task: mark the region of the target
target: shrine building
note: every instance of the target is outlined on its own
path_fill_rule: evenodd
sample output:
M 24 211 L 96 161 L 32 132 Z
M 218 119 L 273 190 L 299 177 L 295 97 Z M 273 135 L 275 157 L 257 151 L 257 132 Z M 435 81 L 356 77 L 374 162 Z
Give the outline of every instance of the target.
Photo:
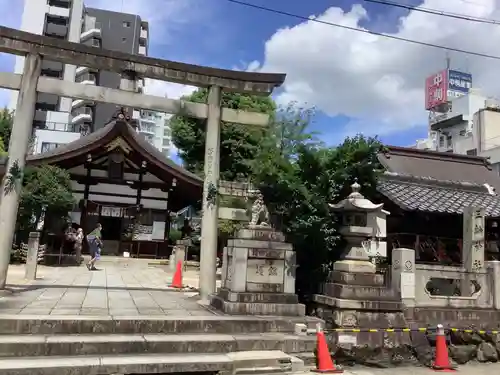
M 177 165 L 144 139 L 136 130 L 136 120 L 130 118 L 124 110 L 120 110 L 106 126 L 71 143 L 59 147 L 46 153 L 29 156 L 26 164 L 30 166 L 51 165 L 59 167 L 69 172 L 72 180 L 73 193 L 77 203 L 70 215 L 72 222 L 82 226 L 86 234 L 92 231 L 98 222 L 102 224 L 104 244 L 102 253 L 117 255 L 127 252 L 132 256 L 142 256 L 155 258 L 168 256 L 168 241 L 170 222 L 170 213 L 195 204 L 202 199 L 203 182 L 201 178 Z

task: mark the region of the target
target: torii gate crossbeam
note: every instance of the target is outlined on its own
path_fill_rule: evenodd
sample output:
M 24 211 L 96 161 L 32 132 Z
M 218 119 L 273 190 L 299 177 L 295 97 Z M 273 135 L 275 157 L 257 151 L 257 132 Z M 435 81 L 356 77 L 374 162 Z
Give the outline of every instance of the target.
M 44 92 L 72 98 L 87 99 L 137 108 L 145 108 L 175 114 L 207 119 L 207 128 L 205 152 L 205 179 L 204 184 L 200 271 L 200 295 L 205 300 L 215 291 L 216 269 L 218 202 L 210 199 L 208 192 L 218 188 L 220 155 L 220 122 L 224 121 L 264 127 L 268 121 L 267 115 L 221 108 L 221 90 L 238 92 L 255 95 L 269 95 L 284 82 L 285 75 L 234 71 L 187 64 L 106 50 L 25 32 L 0 26 L 0 52 L 26 56 L 23 75 L 0 73 L 0 87 L 20 90 L 9 148 L 8 171 L 16 164 L 20 169 L 24 168 L 29 139 L 31 135 L 37 92 Z M 98 87 L 85 87 L 81 84 L 41 77 L 42 59 L 119 73 L 122 77 L 120 90 Z M 147 78 L 209 88 L 208 104 L 193 103 L 139 94 L 135 90 L 137 77 Z M 19 188 L 9 191 L 2 188 L 0 209 L 0 289 L 5 287 L 7 273 L 19 202 Z M 3 188 L 10 172 L 3 178 Z

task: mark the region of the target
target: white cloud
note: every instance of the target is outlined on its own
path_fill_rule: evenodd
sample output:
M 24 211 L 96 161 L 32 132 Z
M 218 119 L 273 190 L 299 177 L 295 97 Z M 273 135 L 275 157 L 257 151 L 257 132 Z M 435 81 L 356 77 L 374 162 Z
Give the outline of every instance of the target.
M 186 27 L 188 23 L 198 20 L 201 17 L 207 17 L 207 7 L 203 7 L 203 14 L 197 11 L 201 8 L 193 7 L 194 0 L 125 0 L 121 1 L 99 0 L 85 0 L 85 5 L 89 7 L 139 15 L 144 20 L 149 22 L 152 35 L 158 35 L 157 44 L 166 44 L 175 42 L 173 34 L 181 28 Z
M 172 99 L 178 99 L 183 96 L 188 95 L 195 91 L 197 87 L 179 84 L 156 80 L 150 79 L 146 79 L 144 91 L 146 94 L 158 96 L 165 97 Z
M 426 77 L 444 68 L 446 51 L 393 40 L 369 34 L 351 31 L 311 21 L 305 21 L 295 26 L 279 29 L 265 44 L 265 58 L 262 71 L 287 73 L 283 91 L 277 99 L 281 102 L 296 101 L 313 105 L 331 116 L 342 114 L 355 119 L 347 127 L 346 133 L 360 132 L 384 134 L 427 122 L 424 108 L 424 81 Z M 399 19 L 395 36 L 472 51 L 500 56 L 497 47 L 500 43 L 500 26 L 477 23 L 412 11 L 406 16 Z M 474 87 L 480 87 L 488 95 L 500 95 L 500 86 L 498 76 L 500 61 L 473 57 L 457 53 L 451 53 L 452 67 L 461 70 L 468 69 L 472 73 Z M 425 0 L 421 7 L 431 8 L 483 18 L 500 19 L 500 0 Z M 346 12 L 337 7 L 332 7 L 314 18 L 318 20 L 360 28 L 360 22 L 370 19 L 367 12 L 359 3 Z M 254 61 L 248 69 L 255 70 Z

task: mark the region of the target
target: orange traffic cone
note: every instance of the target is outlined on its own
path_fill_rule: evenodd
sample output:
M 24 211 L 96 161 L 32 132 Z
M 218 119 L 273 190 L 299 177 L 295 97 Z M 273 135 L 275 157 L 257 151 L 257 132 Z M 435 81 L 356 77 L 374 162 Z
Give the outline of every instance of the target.
M 173 279 L 172 280 L 172 284 L 171 282 L 170 287 L 177 288 L 181 288 L 183 287 L 182 282 L 182 263 L 180 260 L 177 264 Z
M 343 369 L 336 367 L 332 358 L 329 351 L 325 336 L 320 324 L 318 323 L 316 327 L 317 341 L 317 348 L 316 352 L 317 360 L 317 369 L 310 371 L 321 373 L 343 373 L 344 371 Z
M 435 361 L 432 366 L 435 371 L 446 372 L 453 372 L 457 370 L 452 366 L 450 362 L 448 350 L 445 333 L 443 326 L 444 325 L 438 324 L 436 334 L 436 356 Z

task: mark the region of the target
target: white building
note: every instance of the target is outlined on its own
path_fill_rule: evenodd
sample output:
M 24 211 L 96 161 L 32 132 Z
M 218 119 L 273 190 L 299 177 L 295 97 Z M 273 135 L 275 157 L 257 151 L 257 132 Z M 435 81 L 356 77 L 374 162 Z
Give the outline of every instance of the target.
M 147 141 L 161 151 L 168 158 L 170 154 L 171 144 L 171 138 L 169 122 L 169 116 L 163 113 L 146 110 L 134 111 L 134 117 L 138 119 L 139 125 L 138 131 L 145 137 Z
M 21 30 L 36 34 L 44 35 L 100 48 L 105 48 L 128 53 L 147 55 L 148 49 L 149 27 L 147 22 L 141 20 L 139 16 L 90 8 L 86 8 L 83 0 L 25 0 L 21 26 Z M 91 101 L 59 97 L 55 95 L 39 93 L 37 102 L 34 125 L 35 133 L 34 153 L 46 152 L 63 144 L 69 143 L 105 125 L 116 110 L 116 105 L 96 103 Z M 109 72 L 90 71 L 88 67 L 80 67 L 54 62 L 44 61 L 42 67 L 42 75 L 90 85 L 97 85 L 114 88 L 118 87 L 121 78 L 118 74 Z M 140 124 L 140 132 L 161 151 L 165 149 L 164 133 L 165 115 L 141 111 L 138 117 Z M 23 73 L 24 57 L 16 56 L 15 73 Z M 9 105 L 10 109 L 15 110 L 17 99 L 17 90 L 12 95 Z M 143 90 L 143 80 L 139 81 L 139 88 Z
M 460 154 L 475 155 L 485 157 L 489 157 L 493 167 L 500 171 L 500 101 L 488 98 L 473 90 L 467 95 L 452 100 L 449 112 L 430 119 L 429 128 L 429 135 L 428 139 L 417 140 L 415 147 L 421 149 L 425 149 L 443 152 L 451 152 Z
M 26 0 L 21 23 L 21 30 L 36 34 L 45 35 L 74 42 L 79 42 L 81 33 L 81 21 L 84 7 L 83 0 Z M 72 98 L 59 98 L 53 95 L 38 93 L 35 116 L 36 140 L 35 152 L 42 152 L 51 148 L 50 143 L 68 143 L 80 138 L 79 129 L 75 129 L 71 123 L 71 110 Z M 66 65 L 56 62 L 44 61 L 42 65 L 42 75 L 71 81 L 75 80 L 76 66 Z M 15 73 L 22 74 L 24 63 L 24 57 L 16 55 Z M 9 105 L 10 109 L 15 109 L 18 95 L 18 91 L 13 91 Z M 74 23 L 70 20 L 79 20 Z

